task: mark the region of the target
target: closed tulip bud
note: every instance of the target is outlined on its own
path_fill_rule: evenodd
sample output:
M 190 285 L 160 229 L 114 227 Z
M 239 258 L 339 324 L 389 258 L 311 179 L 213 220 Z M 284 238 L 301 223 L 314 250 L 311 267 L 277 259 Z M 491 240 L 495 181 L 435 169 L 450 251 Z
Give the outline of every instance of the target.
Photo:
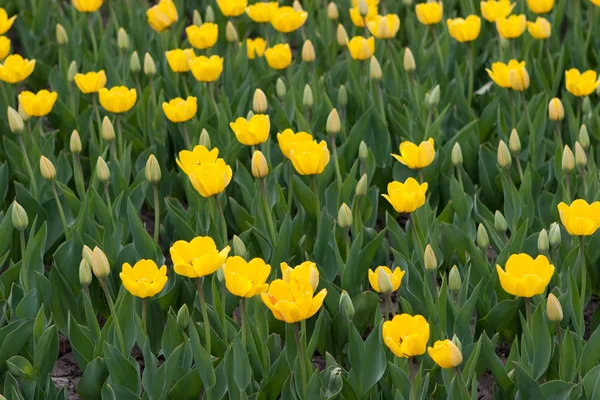
M 454 265 L 451 269 L 449 273 L 449 279 L 448 283 L 450 291 L 456 294 L 460 292 L 462 285 L 462 279 L 459 271 L 456 265 Z
M 247 252 L 246 247 L 241 239 L 236 235 L 234 235 L 232 241 L 233 252 L 235 256 L 238 256 L 243 258 L 245 257 Z
M 561 322 L 563 318 L 563 312 L 562 307 L 559 300 L 554 294 L 550 293 L 547 299 L 547 310 L 548 319 L 553 322 Z
M 79 270 L 79 279 L 80 283 L 84 288 L 89 286 L 91 284 L 92 278 L 92 273 L 91 269 L 89 265 L 85 259 L 82 259 L 80 263 Z
M 91 266 L 93 261 L 93 252 L 91 248 L 86 245 L 84 245 L 82 249 L 82 259 L 86 261 L 89 266 Z
M 253 111 L 251 110 L 247 113 L 246 120 L 249 120 L 255 115 Z
M 367 193 L 368 185 L 368 179 L 367 174 L 363 174 L 359 181 L 358 182 L 356 187 L 355 194 L 357 197 L 361 197 L 365 195 Z
M 253 100 L 253 111 L 258 114 L 264 114 L 267 112 L 268 104 L 266 96 L 264 92 L 260 89 L 256 89 L 254 93 Z
M 561 233 L 559 225 L 556 223 L 552 223 L 550 227 L 549 239 L 549 243 L 552 248 L 557 248 L 560 246 L 561 242 Z
M 451 156 L 451 160 L 453 165 L 458 168 L 459 167 L 463 164 L 463 161 L 462 150 L 460 145 L 457 141 L 452 148 Z
M 334 107 L 328 116 L 326 123 L 326 129 L 327 133 L 331 135 L 335 135 L 340 132 L 341 128 L 341 121 L 338 113 L 336 109 Z
M 348 206 L 344 203 L 343 203 L 340 208 L 338 212 L 338 216 L 337 221 L 340 228 L 344 229 L 348 229 L 352 226 L 353 220 L 352 212 Z
M 68 82 L 73 82 L 75 77 L 78 73 L 78 69 L 76 61 L 72 61 L 70 65 L 69 66 L 67 74 Z
M 140 60 L 137 51 L 135 51 L 131 54 L 130 59 L 130 69 L 132 73 L 136 74 L 140 72 L 141 68 Z
M 550 100 L 548 108 L 548 114 L 550 119 L 554 121 L 559 121 L 563 119 L 564 117 L 564 108 L 562 103 L 560 99 L 556 98 L 554 98 Z
M 215 19 L 214 11 L 211 5 L 209 5 L 206 7 L 205 14 L 205 19 L 204 17 L 205 22 L 209 22 L 213 23 Z
M 341 85 L 338 94 L 338 103 L 343 107 L 347 104 L 348 100 L 347 96 L 347 92 L 344 85 Z
M 358 9 L 359 13 L 363 18 L 367 16 L 369 12 L 368 4 L 367 4 L 366 0 L 358 0 Z
M 202 18 L 200 12 L 196 9 L 194 9 L 193 14 L 193 24 L 197 26 L 201 26 L 203 23 Z
M 30 117 L 25 111 L 21 102 L 19 102 L 18 107 L 18 112 L 24 122 L 28 121 L 30 118 Z
M 285 97 L 287 93 L 287 90 L 285 84 L 281 78 L 278 78 L 276 82 L 276 93 L 277 95 L 280 99 Z
M 226 38 L 229 43 L 235 43 L 239 42 L 239 36 L 237 30 L 231 21 L 228 21 L 227 25 L 226 26 Z
M 366 144 L 364 141 L 361 141 L 359 145 L 359 159 L 364 162 L 365 161 L 367 160 L 369 154 L 367 145 Z
M 347 292 L 343 290 L 340 297 L 339 304 L 339 308 L 340 312 L 344 315 L 350 320 L 354 317 L 355 309 L 352 301 L 350 297 Z
M 305 108 L 310 108 L 312 107 L 314 102 L 312 90 L 308 84 L 306 84 L 304 89 L 303 96 L 303 104 Z
M 302 5 L 301 4 L 298 0 L 294 0 L 292 4 L 294 11 L 299 12 L 303 11 Z
M 100 156 L 97 160 L 96 169 L 98 178 L 100 182 L 105 183 L 109 181 L 110 179 L 110 171 L 104 159 Z
M 161 178 L 161 169 L 159 164 L 156 158 L 153 154 L 150 154 L 145 167 L 145 174 L 147 181 L 154 185 L 158 184 Z
M 70 150 L 73 154 L 77 154 L 81 153 L 82 149 L 82 145 L 79 133 L 78 134 L 77 130 L 73 130 L 73 131 L 70 138 Z
M 495 213 L 494 218 L 495 228 L 497 232 L 502 233 L 506 233 L 506 232 L 508 228 L 507 223 L 505 218 L 501 212 L 497 210 Z
M 434 251 L 430 244 L 429 243 L 426 247 L 424 255 L 424 264 L 426 270 L 432 272 L 437 270 L 438 264 L 436 256 Z
M 207 148 L 207 149 L 211 149 L 211 140 L 209 135 L 206 129 L 203 128 L 201 132 L 200 137 L 199 144 Z
M 575 158 L 572 151 L 568 145 L 565 145 L 563 152 L 562 159 L 562 168 L 563 172 L 569 173 L 570 172 L 575 168 Z
M 509 139 L 509 148 L 512 154 L 516 156 L 520 151 L 521 149 L 521 144 L 520 139 L 518 133 L 516 129 L 512 129 Z
M 378 61 L 375 56 L 372 56 L 370 60 L 370 78 L 376 81 L 378 81 L 382 79 L 382 70 L 380 65 Z
M 503 140 L 501 140 L 498 147 L 497 156 L 497 161 L 500 166 L 507 169 L 510 168 L 511 164 L 512 164 L 512 160 L 509 149 L 506 144 Z
M 255 150 L 252 157 L 251 163 L 251 167 L 252 175 L 257 179 L 261 179 L 265 177 L 269 174 L 269 169 L 266 158 L 262 152 L 258 150 Z
M 310 63 L 314 61 L 316 57 L 315 50 L 313 44 L 310 40 L 306 40 L 303 45 L 302 50 L 302 60 L 307 63 Z
M 592 111 L 591 100 L 587 96 L 583 99 L 582 106 L 582 111 L 584 116 L 589 115 Z
M 414 0 L 402 0 L 402 3 L 407 6 L 408 6 L 412 5 L 413 1 Z
M 383 268 L 379 268 L 378 270 L 377 268 L 377 281 L 380 293 L 381 293 L 385 295 L 389 295 L 393 292 L 393 287 L 390 276 L 389 276 Z
M 104 252 L 100 248 L 96 246 L 92 253 L 92 261 L 91 265 L 94 275 L 99 279 L 104 280 L 110 273 L 110 265 L 108 260 Z
M 102 127 L 101 131 L 103 139 L 109 143 L 111 143 L 115 138 L 115 132 L 113 124 L 107 116 L 105 116 L 102 122 Z
M 339 13 L 338 9 L 336 5 L 332 0 L 328 5 L 327 12 L 328 19 L 332 20 L 333 21 L 338 19 L 339 17 Z
M 585 168 L 587 164 L 587 157 L 585 151 L 582 146 L 579 142 L 575 142 L 575 160 L 577 167 L 581 168 Z
M 545 255 L 548 253 L 549 249 L 549 239 L 547 231 L 544 229 L 542 229 L 539 234 L 537 243 L 538 249 L 538 250 L 541 254 Z
M 14 200 L 11 214 L 13 227 L 22 233 L 28 226 L 29 222 L 27 214 L 24 208 L 15 200 Z
M 434 109 L 439 103 L 440 99 L 440 89 L 439 85 L 437 85 L 428 93 L 426 93 L 425 99 L 425 103 L 426 107 L 430 110 Z
M 477 236 L 476 238 L 478 247 L 483 250 L 487 249 L 489 245 L 489 237 L 484 225 L 483 224 L 479 224 L 477 232 Z
M 40 170 L 43 177 L 45 179 L 49 181 L 53 181 L 55 179 L 56 175 L 56 170 L 53 164 L 49 159 L 42 155 L 40 159 Z
M 9 123 L 9 127 L 12 133 L 19 134 L 24 130 L 24 122 L 21 116 L 18 111 L 9 106 L 7 110 L 8 121 Z
M 57 24 L 56 27 L 56 41 L 58 45 L 63 45 L 68 43 L 69 39 L 67 33 L 65 29 L 61 24 Z
M 586 125 L 582 124 L 580 129 L 578 137 L 578 141 L 581 145 L 583 149 L 587 151 L 589 149 L 590 145 L 590 141 L 587 128 Z
M 405 71 L 410 72 L 416 70 L 416 63 L 412 52 L 410 48 L 406 47 L 404 52 L 403 61 L 403 66 Z
M 156 73 L 156 65 L 154 60 L 150 54 L 149 53 L 145 53 L 144 60 L 144 74 L 150 78 L 152 78 Z
M 186 304 L 183 304 L 178 311 L 177 316 L 177 322 L 180 328 L 180 329 L 185 330 L 188 326 L 190 318 L 190 314 L 189 309 Z
M 348 37 L 347 32 L 342 24 L 338 24 L 336 33 L 336 37 L 338 45 L 342 47 L 345 47 L 347 43 L 348 39 Z
M 117 44 L 120 51 L 124 52 L 128 50 L 129 46 L 129 38 L 127 33 L 124 28 L 120 27 L 118 31 L 117 40 Z

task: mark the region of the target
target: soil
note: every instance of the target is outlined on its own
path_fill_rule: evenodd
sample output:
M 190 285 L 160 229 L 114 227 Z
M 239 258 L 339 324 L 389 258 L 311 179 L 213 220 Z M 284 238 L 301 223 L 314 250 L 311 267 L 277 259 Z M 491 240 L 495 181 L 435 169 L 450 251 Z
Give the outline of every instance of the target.
M 60 334 L 59 341 L 59 356 L 55 364 L 51 374 L 51 378 L 59 391 L 65 386 L 70 399 L 79 399 L 76 389 L 82 374 L 74 358 L 69 341 L 64 335 Z

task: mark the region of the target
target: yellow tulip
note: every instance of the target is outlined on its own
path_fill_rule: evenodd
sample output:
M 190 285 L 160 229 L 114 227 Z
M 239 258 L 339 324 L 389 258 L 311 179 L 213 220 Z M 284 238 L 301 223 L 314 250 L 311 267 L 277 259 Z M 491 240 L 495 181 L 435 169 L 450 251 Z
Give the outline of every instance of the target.
M 270 21 L 271 24 L 276 31 L 283 33 L 287 33 L 292 32 L 300 28 L 305 22 L 308 16 L 307 11 L 297 11 L 292 7 L 288 6 L 284 6 L 273 10 Z
M 497 30 L 501 37 L 507 39 L 511 39 L 519 37 L 525 30 L 527 25 L 526 16 L 522 14 L 520 15 L 512 15 L 508 17 L 504 18 L 497 18 L 496 23 Z
M 330 154 L 326 142 L 322 140 L 319 144 L 317 141 L 309 141 L 305 142 L 298 142 L 293 145 L 290 154 L 290 159 L 296 171 L 301 175 L 310 175 L 321 174 L 324 170 L 330 159 Z
M 478 36 L 480 32 L 481 25 L 481 21 L 479 17 L 475 15 L 470 15 L 465 19 L 461 18 L 449 19 L 447 21 L 447 25 L 450 35 L 456 40 L 460 42 L 469 42 L 475 40 Z
M 100 89 L 105 87 L 107 80 L 106 75 L 104 70 L 101 70 L 97 72 L 89 72 L 85 74 L 77 73 L 74 78 L 76 84 L 81 92 L 85 94 L 94 93 L 98 92 Z
M 432 163 L 435 157 L 434 140 L 432 137 L 426 141 L 421 142 L 418 146 L 410 141 L 401 142 L 399 149 L 400 155 L 392 154 L 394 158 L 411 169 L 420 169 L 426 167 Z
M 501 62 L 496 62 L 492 64 L 492 69 L 486 69 L 487 72 L 491 79 L 499 86 L 503 88 L 510 88 L 510 71 L 522 68 L 524 69 L 526 64 L 525 61 L 518 62 L 517 60 L 511 59 L 507 65 Z
M 361 28 L 365 27 L 365 20 L 367 24 L 375 18 L 379 14 L 377 6 L 368 5 L 368 14 L 364 17 L 361 15 L 357 6 L 353 7 L 349 9 L 349 13 L 351 20 L 355 26 Z
M 254 22 L 261 23 L 266 23 L 270 21 L 272 16 L 279 6 L 279 2 L 257 2 L 257 3 L 250 5 L 246 8 L 246 13 Z
M 378 15 L 373 18 L 367 22 L 367 26 L 372 35 L 379 39 L 390 39 L 394 37 L 397 33 L 400 27 L 400 20 L 397 14 L 393 14 L 382 15 Z
M 308 281 L 313 289 L 313 293 L 317 289 L 319 282 L 319 274 L 318 269 L 315 263 L 310 261 L 306 261 L 301 264 L 293 268 L 288 265 L 287 263 L 283 262 L 280 265 L 281 270 L 282 274 L 282 280 L 287 283 L 289 283 L 294 280 L 301 281 Z
M 570 206 L 562 202 L 558 205 L 558 209 L 561 221 L 563 225 L 569 234 L 577 236 L 588 236 L 593 235 L 600 226 L 600 202 L 598 201 L 589 204 L 584 200 L 578 199 L 573 201 Z
M 73 5 L 79 12 L 88 13 L 94 12 L 98 10 L 102 5 L 103 4 L 103 0 L 72 0 Z
M 327 294 L 327 290 L 323 289 L 313 297 L 313 288 L 311 284 L 308 280 L 296 279 L 290 279 L 288 282 L 278 279 L 271 282 L 266 293 L 261 293 L 262 302 L 273 312 L 273 316 L 277 319 L 289 323 L 294 323 L 305 320 L 311 317 L 319 311 Z
M 442 2 L 429 2 L 427 3 L 420 3 L 416 5 L 415 10 L 417 18 L 421 24 L 427 25 L 431 25 L 439 23 L 441 21 L 443 13 L 443 6 Z
M 235 134 L 238 141 L 242 144 L 250 146 L 257 145 L 265 142 L 269 138 L 270 128 L 270 120 L 268 115 L 260 114 L 254 114 L 248 121 L 244 118 L 237 118 L 235 122 L 230 122 L 230 127 Z
M 282 133 L 278 133 L 277 136 L 278 143 L 282 153 L 287 158 L 291 160 L 291 151 L 294 146 L 299 143 L 309 142 L 313 140 L 313 136 L 305 132 L 299 132 L 295 133 L 290 129 L 285 129 Z
M 196 80 L 202 82 L 212 82 L 218 79 L 223 70 L 223 58 L 215 55 L 212 55 L 210 58 L 205 56 L 200 56 L 193 59 L 189 62 L 189 66 L 192 73 Z
M 151 297 L 161 292 L 167 281 L 167 268 L 164 264 L 160 269 L 154 261 L 145 259 L 137 262 L 133 267 L 128 263 L 124 263 L 120 275 L 124 288 L 134 296 L 141 298 Z
M 225 17 L 236 17 L 244 13 L 247 7 L 247 0 L 217 0 L 217 4 L 219 7 L 222 13 Z
M 538 39 L 548 39 L 551 35 L 551 25 L 548 20 L 542 17 L 538 17 L 535 22 L 527 21 L 527 29 L 529 33 L 533 38 Z
M 427 183 L 420 184 L 413 178 L 407 178 L 405 182 L 393 181 L 388 184 L 388 194 L 383 194 L 382 196 L 389 201 L 396 211 L 402 213 L 409 213 L 414 211 L 423 205 L 426 199 L 425 194 L 428 187 Z
M 173 259 L 174 270 L 177 274 L 191 278 L 198 278 L 212 274 L 222 267 L 230 251 L 230 247 L 226 246 L 223 250 L 219 251 L 214 241 L 211 237 L 197 236 L 189 242 L 181 240 L 175 242 L 170 249 L 171 258 Z
M 405 358 L 424 354 L 425 353 L 430 334 L 430 329 L 428 323 L 423 316 L 419 315 L 412 316 L 408 314 L 395 315 L 391 321 L 387 321 L 383 323 L 382 334 L 385 343 L 392 352 L 398 357 Z
M 565 72 L 566 82 L 566 89 L 575 96 L 581 97 L 590 95 L 595 91 L 598 85 L 596 72 L 591 70 L 586 71 L 582 74 L 579 70 L 572 68 Z
M 179 152 L 179 156 L 176 160 L 179 167 L 183 170 L 186 175 L 189 175 L 194 166 L 200 165 L 205 162 L 214 163 L 216 162 L 218 158 L 219 152 L 218 148 L 213 148 L 212 150 L 208 150 L 205 146 L 201 145 L 196 145 L 192 151 L 187 150 L 183 150 Z
M 516 296 L 529 298 L 544 292 L 552 277 L 555 269 L 544 255 L 539 255 L 535 260 L 526 253 L 512 254 L 507 261 L 505 267 L 506 272 L 497 264 L 496 268 L 502 288 L 509 294 Z
M 137 98 L 137 93 L 135 88 L 129 89 L 123 86 L 117 86 L 110 89 L 102 88 L 99 91 L 99 101 L 103 108 L 108 111 L 114 113 L 123 113 L 128 111 L 135 105 Z
M 524 67 L 522 68 L 511 69 L 509 73 L 509 79 L 510 85 L 513 90 L 519 91 L 523 91 L 528 88 L 530 83 L 530 79 L 527 71 Z
M 565 111 L 562 103 L 559 98 L 554 98 L 550 100 L 548 107 L 548 114 L 550 119 L 554 121 L 559 121 L 563 119 Z
M 292 60 L 292 55 L 291 50 L 288 44 L 278 44 L 265 50 L 265 55 L 268 65 L 272 68 L 278 70 L 285 69 L 291 64 Z
M 177 98 L 173 99 L 168 102 L 163 102 L 162 107 L 163 111 L 168 119 L 172 122 L 178 123 L 187 121 L 191 119 L 196 115 L 197 109 L 197 98 L 190 95 L 187 99 Z
M 186 165 L 187 174 L 191 182 L 194 187 L 202 197 L 210 197 L 223 192 L 230 182 L 232 177 L 232 170 L 230 166 L 226 164 L 224 160 L 220 158 L 213 162 L 204 162 L 198 165 Z
M 590 0 L 593 4 L 599 7 L 600 7 L 600 0 Z
M 201 25 L 202 26 L 191 25 L 186 28 L 186 33 L 188 40 L 192 46 L 198 49 L 206 49 L 212 47 L 217 42 L 218 36 L 218 25 L 213 23 L 208 22 Z
M 365 60 L 371 58 L 375 50 L 375 41 L 373 36 L 367 39 L 361 36 L 355 36 L 347 43 L 348 51 L 349 49 L 352 58 L 356 60 Z
M 0 8 L 0 35 L 2 35 L 6 33 L 12 26 L 14 22 L 17 17 L 17 15 L 15 15 L 9 18 L 7 13 L 5 9 L 4 8 Z
M 11 42 L 9 38 L 5 36 L 0 36 L 0 61 L 7 57 L 10 52 L 11 46 Z
M 156 5 L 147 10 L 147 14 L 148 22 L 153 29 L 158 32 L 162 32 L 169 28 L 173 24 L 178 21 L 178 13 L 175 5 L 172 0 L 160 0 L 159 4 Z
M 22 81 L 28 77 L 34 70 L 36 61 L 25 59 L 19 54 L 13 54 L 5 58 L 4 63 L 0 65 L 0 80 L 9 83 L 17 83 Z
M 534 13 L 539 14 L 547 13 L 551 11 L 554 5 L 554 0 L 527 0 L 527 4 L 529 9 Z
M 268 284 L 265 283 L 271 271 L 270 265 L 266 264 L 264 260 L 260 258 L 255 258 L 248 262 L 238 255 L 227 259 L 223 269 L 227 289 L 233 294 L 240 297 L 249 298 L 265 292 L 268 288 Z
M 509 15 L 516 4 L 515 3 L 511 4 L 509 0 L 489 0 L 487 1 L 481 1 L 480 5 L 482 16 L 489 22 L 495 22 L 499 18 L 505 18 Z
M 460 349 L 456 345 L 453 341 L 447 339 L 445 340 L 439 340 L 435 342 L 433 347 L 428 347 L 428 353 L 431 358 L 438 365 L 442 368 L 451 368 L 458 367 L 462 363 L 463 359 Z
M 175 49 L 168 51 L 165 53 L 169 66 L 173 72 L 188 72 L 190 69 L 190 61 L 196 57 L 193 49 Z
M 42 90 L 35 94 L 29 91 L 21 92 L 18 97 L 19 101 L 27 115 L 31 117 L 41 117 L 47 115 L 52 109 L 56 101 L 58 96 L 56 92 L 50 92 L 47 90 Z
M 389 267 L 385 266 L 378 266 L 375 271 L 369 269 L 368 274 L 369 283 L 373 289 L 377 292 L 381 292 L 379 286 L 378 275 L 382 269 L 387 276 L 388 276 L 392 285 L 392 291 L 396 291 L 400 287 L 402 279 L 405 274 L 405 271 L 403 271 L 398 267 L 395 268 L 393 272 Z
M 246 45 L 247 55 L 248 59 L 255 59 L 258 55 L 258 57 L 262 57 L 265 52 L 267 44 L 263 38 L 258 37 L 254 39 L 246 39 Z

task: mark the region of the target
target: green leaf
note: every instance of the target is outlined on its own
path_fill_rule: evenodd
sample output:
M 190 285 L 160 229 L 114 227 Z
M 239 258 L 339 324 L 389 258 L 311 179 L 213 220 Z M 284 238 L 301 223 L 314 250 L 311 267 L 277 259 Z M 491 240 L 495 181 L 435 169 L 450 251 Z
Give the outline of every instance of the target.
M 6 364 L 8 368 L 8 372 L 19 377 L 28 378 L 32 378 L 34 374 L 34 369 L 30 362 L 25 358 L 16 354 L 6 361 Z
M 362 378 L 362 384 L 363 394 L 368 393 L 371 388 L 379 381 L 386 371 L 386 366 L 387 362 L 381 335 L 381 324 L 373 329 L 365 342 L 365 353 L 363 359 L 364 365 L 369 367 L 363 369 L 361 376 Z
M 139 367 L 136 361 L 129 357 L 129 359 L 124 358 L 120 351 L 115 347 L 110 344 L 105 342 L 104 345 L 104 359 L 110 375 L 110 382 L 115 384 L 122 385 L 133 392 L 139 394 L 141 390 Z
M 209 389 L 213 388 L 216 382 L 216 377 L 214 368 L 209 355 L 201 344 L 198 332 L 194 324 L 191 324 L 190 328 L 189 328 L 191 344 L 195 363 L 197 368 L 196 369 L 200 377 L 205 388 Z
M 100 400 L 102 388 L 109 374 L 104 361 L 102 358 L 96 358 L 89 363 L 82 376 L 77 387 L 78 394 L 85 400 Z
M 161 263 L 163 259 L 159 259 L 158 254 L 159 253 L 154 242 L 142 224 L 138 216 L 138 212 L 128 198 L 127 203 L 127 211 L 129 226 L 132 236 L 136 251 L 143 258 L 154 260 Z
M 539 385 L 536 382 L 529 374 L 526 369 L 522 364 L 513 361 L 513 367 L 514 365 L 519 398 L 520 397 L 526 399 L 538 399 L 542 397 L 542 392 Z
M 59 351 L 58 331 L 56 325 L 51 325 L 43 332 L 40 338 L 35 345 L 33 361 L 33 365 L 36 376 L 40 382 L 45 382 L 51 372 L 58 357 Z
M 251 368 L 247 352 L 238 336 L 236 336 L 234 340 L 233 349 L 233 356 L 235 367 L 234 376 L 235 382 L 237 386 L 240 391 L 245 392 L 246 388 L 247 388 L 251 381 Z
M 34 318 L 28 318 L 16 320 L 1 328 L 0 329 L 0 372 L 4 371 L 8 359 L 14 355 L 18 354 L 30 339 L 33 332 L 32 330 L 34 322 Z

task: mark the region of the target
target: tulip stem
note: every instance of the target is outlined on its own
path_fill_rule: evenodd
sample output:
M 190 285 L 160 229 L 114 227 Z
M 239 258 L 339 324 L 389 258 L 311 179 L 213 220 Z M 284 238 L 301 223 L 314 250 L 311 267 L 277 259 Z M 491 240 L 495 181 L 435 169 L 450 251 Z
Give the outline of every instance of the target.
M 265 178 L 260 179 L 261 189 L 261 195 L 264 206 L 267 219 L 267 223 L 273 247 L 275 247 L 277 240 L 277 235 L 275 230 L 273 218 L 272 214 L 267 195 L 267 192 L 265 182 Z
M 22 257 L 21 264 L 22 262 L 21 269 L 23 272 L 23 284 L 25 293 L 29 293 L 29 276 L 26 265 L 26 242 L 24 230 L 20 230 L 19 234 L 20 238 L 21 256 Z
M 433 296 L 434 302 L 436 301 L 437 297 L 437 287 L 436 276 L 437 270 L 433 270 L 431 273 L 432 294 Z
M 97 64 L 98 60 L 98 46 L 95 35 L 94 30 L 93 24 L 92 15 L 91 13 L 86 13 L 87 17 L 87 24 L 88 32 L 90 36 L 90 40 L 91 40 L 94 57 L 94 60 Z
M 461 187 L 464 191 L 464 187 L 462 173 L 461 167 L 459 164 L 456 168 L 456 170 L 458 181 Z
M 389 294 L 385 295 L 385 313 L 384 320 L 388 320 L 391 319 L 390 316 L 390 311 L 392 312 L 392 316 L 396 314 L 395 313 L 393 310 L 391 298 L 391 296 L 392 295 Z
M 124 141 L 121 123 L 121 119 L 120 116 L 117 116 L 116 119 L 117 130 L 118 138 L 118 153 L 122 159 L 124 156 Z
M 29 176 L 31 186 L 33 193 L 34 198 L 38 201 L 38 193 L 36 180 L 33 171 L 25 145 L 23 139 L 21 135 L 17 135 L 18 137 L 19 143 L 27 172 Z
M 121 349 L 123 356 L 127 356 L 126 352 L 126 348 L 124 339 L 118 318 L 113 301 L 107 286 L 106 279 L 100 279 L 100 283 L 105 294 L 115 329 Z
M 242 342 L 242 343 L 245 349 L 246 347 L 247 342 L 246 321 L 246 299 L 241 297 L 240 304 L 241 328 Z
M 345 238 L 346 255 L 346 259 L 345 260 L 347 264 L 348 262 L 350 257 L 351 241 L 350 234 L 350 230 L 348 229 L 346 229 L 344 234 Z
M 160 232 L 160 205 L 158 189 L 157 184 L 153 184 L 152 187 L 153 187 L 154 207 L 154 213 L 155 217 L 154 222 L 154 240 L 157 245 L 158 245 L 159 236 Z
M 302 398 L 307 400 L 307 376 L 305 368 L 305 361 L 306 357 L 305 353 L 305 349 L 301 340 L 299 330 L 299 323 L 294 323 L 294 330 L 296 342 L 299 351 L 300 363 L 300 368 L 302 388 Z
M 587 275 L 585 255 L 584 246 L 584 237 L 579 235 L 579 246 L 581 261 L 581 274 L 582 278 L 581 279 L 582 283 L 580 297 L 582 304 L 586 304 L 585 298 L 585 294 L 587 283 Z
M 99 145 L 102 141 L 101 142 L 102 120 L 100 114 L 98 105 L 97 100 L 95 95 L 92 95 L 93 108 L 94 108 L 98 126 L 98 143 Z
M 528 325 L 531 330 L 532 319 L 531 314 L 531 299 L 528 297 L 525 298 L 526 319 Z
M 221 205 L 216 195 L 214 196 L 213 197 L 217 208 L 220 215 L 221 223 L 222 234 L 223 246 L 226 246 L 228 241 L 227 230 L 227 225 L 222 206 Z
M 292 163 L 290 162 L 289 166 L 290 168 L 288 187 L 288 196 L 287 201 L 288 209 L 288 213 L 291 214 L 292 208 L 293 197 L 294 183 L 294 168 Z
M 111 219 L 112 217 L 112 204 L 109 191 L 108 188 L 108 180 L 104 185 L 104 189 L 107 205 L 111 214 Z
M 472 46 L 473 46 L 472 42 L 467 43 L 467 50 L 468 56 L 467 54 L 468 70 L 468 91 L 467 102 L 469 109 L 469 113 L 471 110 L 472 99 L 473 93 L 474 79 L 473 56 Z
M 390 40 L 386 40 L 386 47 L 388 54 L 388 56 L 390 59 L 392 70 L 392 74 L 394 78 L 395 88 L 398 89 L 400 85 L 398 79 L 396 63 L 393 53 L 392 48 L 392 41 Z
M 188 150 L 192 150 L 192 147 L 188 131 L 187 126 L 184 122 L 183 127 L 183 136 L 185 145 Z
M 52 192 L 56 202 L 60 217 L 62 223 L 65 236 L 66 240 L 70 239 L 67 222 L 66 219 L 63 208 L 60 201 L 54 180 L 51 183 Z
M 331 135 L 330 138 L 330 142 L 333 154 L 336 176 L 337 185 L 338 189 L 338 193 L 342 188 L 342 178 L 339 165 L 339 161 L 337 153 L 336 139 L 336 135 Z
M 209 94 L 209 97 L 213 106 L 215 111 L 215 115 L 219 118 L 220 112 L 217 104 L 215 98 L 213 90 L 213 86 L 212 84 L 207 82 L 207 90 Z
M 147 318 L 147 298 L 142 298 L 141 306 L 142 316 L 142 329 L 145 336 L 147 333 L 147 322 L 146 324 Z
M 227 293 L 225 284 L 223 282 L 223 285 L 221 293 L 221 302 L 223 309 L 223 310 L 227 309 L 226 308 L 226 305 Z M 223 319 L 223 335 L 225 342 L 228 342 L 227 327 L 227 319 L 225 316 Z M 225 315 L 225 311 L 224 312 Z
M 208 311 L 206 302 L 203 294 L 202 283 L 202 278 L 196 278 L 196 288 L 198 293 L 201 310 L 203 319 L 203 323 L 205 332 L 205 348 L 209 356 L 211 356 L 211 344 L 210 323 L 208 315 Z
M 517 168 L 521 182 L 523 179 L 523 172 L 520 160 L 518 154 L 515 154 L 515 159 Z
M 550 65 L 551 75 L 554 80 L 555 72 L 555 67 L 554 65 L 552 56 L 549 45 L 549 40 L 546 40 L 545 46 L 544 46 L 546 50 L 547 60 L 549 61 Z
M 584 187 L 584 197 L 587 198 L 588 190 L 588 184 L 586 178 L 585 168 L 583 166 L 580 170 L 583 183 Z
M 318 191 L 317 185 L 316 178 L 317 175 L 313 175 L 312 178 L 312 187 L 315 198 L 316 210 L 317 230 L 317 232 L 320 225 L 320 216 L 321 210 Z
M 570 184 L 570 173 L 567 172 L 565 176 L 566 189 L 567 195 L 567 199 L 570 204 L 571 199 Z
M 596 17 L 596 8 L 598 8 L 594 6 L 593 8 L 592 6 L 592 13 L 590 21 L 588 23 L 588 31 L 586 37 L 584 49 L 584 50 L 586 54 L 589 47 L 594 24 Z
M 435 45 L 437 54 L 440 61 L 441 67 L 442 65 L 442 70 L 444 70 L 444 67 L 443 58 L 437 34 L 435 27 L 435 25 L 431 25 L 431 29 L 434 40 Z

